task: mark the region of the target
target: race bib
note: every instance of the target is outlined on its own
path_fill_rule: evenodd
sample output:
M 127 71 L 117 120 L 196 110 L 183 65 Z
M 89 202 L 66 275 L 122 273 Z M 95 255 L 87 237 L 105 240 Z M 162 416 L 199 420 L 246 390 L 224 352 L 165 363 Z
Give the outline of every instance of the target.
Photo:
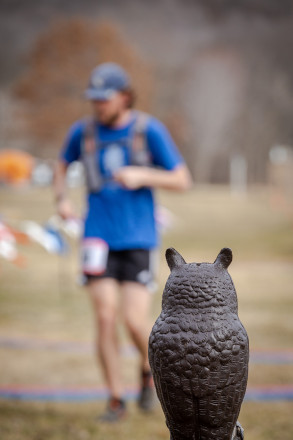
M 96 238 L 87 238 L 82 241 L 81 250 L 81 255 L 82 269 L 84 274 L 91 275 L 100 275 L 104 273 L 106 269 L 108 257 L 109 248 L 107 244 L 104 240 Z

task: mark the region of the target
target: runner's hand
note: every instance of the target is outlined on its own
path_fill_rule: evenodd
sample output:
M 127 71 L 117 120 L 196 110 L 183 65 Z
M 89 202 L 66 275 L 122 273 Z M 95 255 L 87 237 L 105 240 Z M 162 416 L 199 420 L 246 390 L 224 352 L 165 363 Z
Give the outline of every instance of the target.
M 147 185 L 148 177 L 148 173 L 149 169 L 147 167 L 129 166 L 125 166 L 116 171 L 114 175 L 114 180 L 119 183 L 126 188 L 131 190 L 135 190 Z

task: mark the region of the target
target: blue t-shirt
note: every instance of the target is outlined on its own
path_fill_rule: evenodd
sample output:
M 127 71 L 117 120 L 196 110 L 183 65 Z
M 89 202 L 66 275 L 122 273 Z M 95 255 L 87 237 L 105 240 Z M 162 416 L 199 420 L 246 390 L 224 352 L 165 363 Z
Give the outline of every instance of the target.
M 131 165 L 130 154 L 131 147 L 129 142 L 135 121 L 135 115 L 124 127 L 112 129 L 97 123 L 95 128 L 99 147 L 96 152 L 96 161 L 100 173 L 103 177 L 103 186 L 99 192 L 88 194 L 88 207 L 85 219 L 84 237 L 91 237 L 100 238 L 106 241 L 112 250 L 119 250 L 143 248 L 147 249 L 156 247 L 158 243 L 157 229 L 155 222 L 153 190 L 146 187 L 135 190 L 125 189 L 111 178 L 114 172 L 121 167 Z M 171 170 L 184 162 L 170 134 L 164 125 L 154 117 L 149 117 L 145 130 L 145 137 L 153 166 L 168 170 Z M 85 121 L 78 121 L 70 128 L 60 157 L 68 164 L 81 158 Z

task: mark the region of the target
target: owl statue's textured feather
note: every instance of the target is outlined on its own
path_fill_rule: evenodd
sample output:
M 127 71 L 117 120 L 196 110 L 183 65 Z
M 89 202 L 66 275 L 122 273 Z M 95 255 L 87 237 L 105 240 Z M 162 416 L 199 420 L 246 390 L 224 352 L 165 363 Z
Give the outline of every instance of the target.
M 232 260 L 232 251 L 227 248 L 222 249 L 214 263 L 186 263 L 181 255 L 173 247 L 166 250 L 166 259 L 171 271 L 163 293 L 162 310 L 152 330 L 149 341 L 149 357 L 157 393 L 163 409 L 172 440 L 229 440 L 242 437 L 242 431 L 237 421 L 247 384 L 249 351 L 249 346 L 247 334 L 238 317 L 238 306 L 235 288 L 227 269 Z

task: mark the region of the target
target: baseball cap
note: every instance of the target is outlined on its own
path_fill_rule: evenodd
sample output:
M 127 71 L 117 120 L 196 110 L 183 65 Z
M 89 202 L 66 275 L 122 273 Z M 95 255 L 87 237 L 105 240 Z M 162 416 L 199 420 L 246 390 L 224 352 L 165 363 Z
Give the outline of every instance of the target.
M 124 90 L 130 86 L 130 79 L 128 75 L 122 67 L 115 63 L 103 63 L 98 66 L 92 71 L 87 89 L 86 88 L 85 94 L 86 98 L 90 100 L 109 100 L 116 92 Z

